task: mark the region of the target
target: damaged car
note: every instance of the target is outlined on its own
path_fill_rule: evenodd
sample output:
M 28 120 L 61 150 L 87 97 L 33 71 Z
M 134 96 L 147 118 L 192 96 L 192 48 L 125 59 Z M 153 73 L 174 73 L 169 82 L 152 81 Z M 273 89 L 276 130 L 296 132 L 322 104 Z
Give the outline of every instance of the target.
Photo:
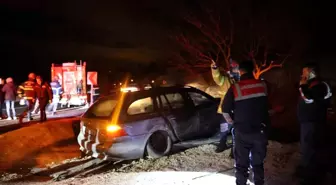
M 171 87 L 157 87 L 146 90 L 142 90 L 125 92 L 121 91 L 118 95 L 103 97 L 97 100 L 84 114 L 81 118 L 80 127 L 80 132 L 77 138 L 81 151 L 86 155 L 107 160 L 120 160 L 137 159 L 146 156 L 156 158 L 168 155 L 171 151 L 174 144 L 192 140 L 211 137 L 218 133 L 222 116 L 216 112 L 219 104 L 219 100 L 202 91 L 195 88 L 182 86 L 173 86 Z

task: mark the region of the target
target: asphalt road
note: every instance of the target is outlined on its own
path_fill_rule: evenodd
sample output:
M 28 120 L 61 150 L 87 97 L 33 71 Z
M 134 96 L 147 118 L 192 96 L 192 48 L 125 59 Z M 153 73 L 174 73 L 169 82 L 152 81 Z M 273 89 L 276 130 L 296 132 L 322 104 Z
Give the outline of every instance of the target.
M 0 134 L 2 134 L 8 132 L 24 127 L 34 124 L 39 123 L 39 121 L 40 115 L 33 115 L 33 120 L 29 122 L 25 119 L 22 121 L 25 123 L 21 124 L 20 125 L 18 120 L 5 120 L 7 119 L 0 120 Z M 47 118 L 48 120 L 51 119 L 55 120 L 56 119 L 61 119 L 73 117 L 80 116 L 85 112 L 87 108 L 85 107 L 76 107 L 74 108 L 70 108 L 57 110 L 55 115 L 51 115 L 47 114 Z M 22 112 L 24 109 L 24 107 L 18 107 L 17 110 Z
M 17 102 L 15 104 L 15 108 L 17 116 L 18 116 L 24 111 L 26 107 L 21 105 Z M 7 117 L 6 108 L 5 104 L 3 105 L 2 114 L 5 119 Z M 58 110 L 68 109 L 66 108 L 68 107 L 61 107 L 59 103 L 59 105 L 57 109 Z M 47 107 L 48 109 L 48 106 Z

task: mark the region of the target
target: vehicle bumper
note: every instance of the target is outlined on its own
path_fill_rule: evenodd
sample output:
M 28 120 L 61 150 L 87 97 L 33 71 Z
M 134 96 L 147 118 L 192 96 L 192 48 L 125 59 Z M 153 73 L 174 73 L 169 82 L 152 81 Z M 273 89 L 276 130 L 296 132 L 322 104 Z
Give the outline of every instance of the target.
M 106 160 L 124 160 L 135 159 L 143 157 L 146 143 L 148 136 L 146 135 L 131 136 L 127 136 L 116 138 L 103 138 L 102 134 L 99 133 L 99 131 L 94 135 L 90 135 L 91 130 L 86 130 L 86 127 L 82 127 L 77 139 L 81 151 L 88 155 L 90 155 L 95 158 L 100 158 Z

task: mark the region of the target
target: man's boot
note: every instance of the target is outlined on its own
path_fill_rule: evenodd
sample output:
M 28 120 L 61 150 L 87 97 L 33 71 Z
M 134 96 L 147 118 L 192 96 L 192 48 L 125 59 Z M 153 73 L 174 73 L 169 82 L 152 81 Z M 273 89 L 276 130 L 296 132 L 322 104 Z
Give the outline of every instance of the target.
M 233 147 L 232 146 L 230 153 L 230 155 L 229 155 L 231 159 L 234 159 L 233 151 Z
M 220 153 L 224 151 L 229 148 L 226 143 L 227 142 L 220 142 L 215 151 L 216 153 Z

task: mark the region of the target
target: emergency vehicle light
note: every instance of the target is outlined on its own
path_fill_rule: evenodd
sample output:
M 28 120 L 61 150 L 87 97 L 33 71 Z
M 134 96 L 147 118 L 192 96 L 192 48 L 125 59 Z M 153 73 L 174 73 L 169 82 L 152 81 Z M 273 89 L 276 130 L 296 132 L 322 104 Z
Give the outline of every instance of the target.
M 140 90 L 136 87 L 127 87 L 119 89 L 123 92 L 132 92 Z
M 145 86 L 144 89 L 147 90 L 153 88 L 150 86 Z

